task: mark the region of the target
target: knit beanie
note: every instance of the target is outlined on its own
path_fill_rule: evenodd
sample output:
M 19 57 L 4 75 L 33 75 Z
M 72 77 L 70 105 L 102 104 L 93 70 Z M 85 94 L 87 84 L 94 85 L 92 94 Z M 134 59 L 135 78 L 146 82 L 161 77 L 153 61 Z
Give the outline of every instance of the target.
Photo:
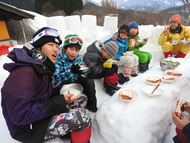
M 49 33 L 45 33 L 46 35 L 45 35 L 41 37 L 40 36 L 43 34 L 44 34 L 44 29 L 45 31 L 47 28 L 47 32 L 49 28 L 50 32 L 52 30 L 53 32 L 54 30 L 56 34 L 57 31 L 57 35 L 58 34 L 57 30 L 49 27 L 44 27 L 40 29 L 33 35 L 33 38 L 31 42 L 31 43 L 35 48 L 39 48 L 43 46 L 45 44 L 49 42 L 53 42 L 59 45 L 63 44 L 62 43 L 62 40 L 61 40 L 59 35 L 55 37 L 50 35 L 47 34 Z M 37 39 L 37 38 L 39 37 L 39 39 Z M 38 40 L 34 41 L 36 39 Z
M 72 44 L 69 40 L 69 38 L 73 37 L 77 37 L 78 38 L 82 41 L 82 40 L 78 35 L 74 34 L 70 34 L 66 36 L 65 35 L 65 39 L 63 47 L 64 48 L 69 45 L 79 45 L 81 50 L 82 45 L 79 44 L 79 42 L 73 43 Z
M 133 28 L 137 28 L 138 30 L 138 24 L 136 22 L 132 22 L 128 24 L 129 28 L 129 30 Z
M 169 23 L 174 22 L 175 22 L 179 24 L 180 24 L 180 16 L 178 15 L 174 15 L 169 19 Z
M 112 57 L 116 55 L 118 51 L 119 48 L 116 42 L 112 41 L 107 42 L 105 45 L 104 43 L 103 49 Z
M 124 25 L 121 25 L 118 31 L 119 34 L 120 32 L 120 30 L 124 29 L 128 32 L 129 32 L 129 28 L 128 25 L 122 24 Z

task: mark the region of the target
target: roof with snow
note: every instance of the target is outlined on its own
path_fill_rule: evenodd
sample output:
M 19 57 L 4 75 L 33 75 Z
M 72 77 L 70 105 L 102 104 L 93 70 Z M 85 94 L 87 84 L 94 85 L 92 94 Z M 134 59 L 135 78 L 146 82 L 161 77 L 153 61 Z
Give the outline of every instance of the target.
M 24 18 L 29 18 L 34 19 L 35 16 L 30 13 L 27 13 L 27 12 L 15 7 L 5 3 L 1 2 L 0 3 L 0 19 L 3 20 L 13 19 L 16 20 L 20 20 Z

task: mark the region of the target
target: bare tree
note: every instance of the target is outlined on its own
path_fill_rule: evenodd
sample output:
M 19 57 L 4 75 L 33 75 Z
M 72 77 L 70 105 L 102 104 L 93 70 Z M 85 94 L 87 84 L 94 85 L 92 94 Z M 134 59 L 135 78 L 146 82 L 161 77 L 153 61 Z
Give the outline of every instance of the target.
M 181 0 L 187 7 L 190 11 L 190 1 L 188 0 Z

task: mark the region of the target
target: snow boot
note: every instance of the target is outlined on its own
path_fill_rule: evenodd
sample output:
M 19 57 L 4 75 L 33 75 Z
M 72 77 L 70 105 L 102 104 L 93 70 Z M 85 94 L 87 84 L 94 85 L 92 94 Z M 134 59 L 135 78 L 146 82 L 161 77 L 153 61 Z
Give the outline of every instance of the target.
M 71 139 L 72 143 L 89 143 L 91 136 L 91 124 L 90 126 L 82 131 L 78 132 L 72 131 L 71 134 Z
M 171 51 L 169 52 L 164 52 L 164 57 L 166 58 L 170 55 L 172 58 L 172 54 Z
M 125 79 L 122 73 L 119 73 L 118 76 L 119 80 L 118 81 L 119 84 L 124 84 L 125 83 Z
M 139 75 L 136 73 L 131 75 L 133 77 L 135 77 Z
M 142 73 L 143 73 L 148 70 L 147 65 L 147 63 L 139 63 L 139 72 Z
M 185 54 L 180 51 L 179 51 L 177 55 L 176 54 L 175 58 L 185 58 L 186 54 Z

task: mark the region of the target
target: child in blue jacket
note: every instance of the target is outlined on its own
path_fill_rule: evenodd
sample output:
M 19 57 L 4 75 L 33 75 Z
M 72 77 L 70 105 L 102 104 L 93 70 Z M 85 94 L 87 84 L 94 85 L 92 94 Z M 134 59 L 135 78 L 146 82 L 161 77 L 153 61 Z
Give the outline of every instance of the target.
M 118 66 L 122 66 L 123 68 L 123 73 L 120 73 L 119 76 L 119 83 L 122 84 L 129 81 L 130 80 L 130 76 L 137 76 L 137 70 L 139 62 L 138 61 L 138 57 L 129 51 L 128 47 L 128 43 L 127 38 L 126 40 L 129 31 L 129 27 L 126 25 L 124 24 L 119 28 L 118 33 L 116 33 L 113 37 L 103 43 L 106 43 L 110 41 L 114 41 L 118 44 L 119 48 L 119 49 L 117 53 L 114 58 L 119 59 L 121 59 L 117 63 Z

